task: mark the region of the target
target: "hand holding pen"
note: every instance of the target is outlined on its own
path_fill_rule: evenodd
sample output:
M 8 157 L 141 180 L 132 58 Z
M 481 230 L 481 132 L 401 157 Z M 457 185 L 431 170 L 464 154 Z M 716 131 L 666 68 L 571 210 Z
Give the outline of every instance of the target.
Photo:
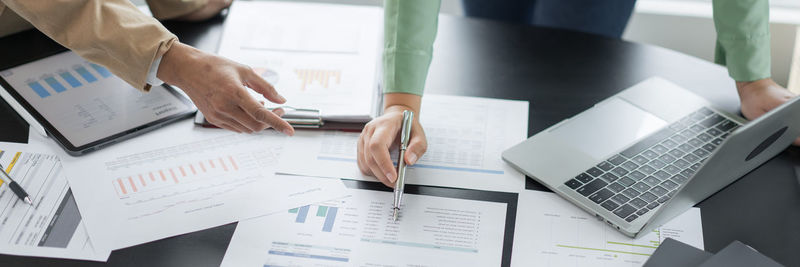
M 400 135 L 404 110 L 414 111 L 414 123 L 405 157 L 406 164 L 413 165 L 424 156 L 427 149 L 426 135 L 420 121 L 420 105 L 406 105 L 396 101 L 395 103 L 386 103 L 383 114 L 369 122 L 360 134 L 357 144 L 357 159 L 359 170 L 364 174 L 374 177 L 388 187 L 394 187 L 397 177 L 396 163 L 392 162 L 397 159 L 391 155 L 391 150 L 397 146 Z M 385 94 L 386 101 L 391 101 L 390 96 L 395 97 L 402 95 L 419 99 L 418 95 L 394 94 Z

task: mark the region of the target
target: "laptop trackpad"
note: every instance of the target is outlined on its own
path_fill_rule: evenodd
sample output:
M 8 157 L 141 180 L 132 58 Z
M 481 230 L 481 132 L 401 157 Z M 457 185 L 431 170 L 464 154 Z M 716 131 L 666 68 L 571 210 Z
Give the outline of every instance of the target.
M 665 126 L 667 122 L 619 98 L 613 98 L 580 114 L 551 132 L 564 143 L 572 146 L 597 160 L 603 160 L 633 143 Z

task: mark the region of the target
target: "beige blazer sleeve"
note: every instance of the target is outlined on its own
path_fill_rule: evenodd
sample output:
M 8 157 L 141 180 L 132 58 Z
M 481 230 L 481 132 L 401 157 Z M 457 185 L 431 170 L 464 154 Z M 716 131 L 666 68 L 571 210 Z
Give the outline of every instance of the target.
M 142 13 L 128 0 L 0 0 L 2 3 L 28 21 L 39 30 L 54 40 L 88 60 L 105 66 L 118 76 L 136 88 L 147 91 L 150 87 L 146 83 L 148 72 L 152 63 L 166 52 L 178 38 L 152 17 Z M 0 4 L 0 10 L 4 9 Z

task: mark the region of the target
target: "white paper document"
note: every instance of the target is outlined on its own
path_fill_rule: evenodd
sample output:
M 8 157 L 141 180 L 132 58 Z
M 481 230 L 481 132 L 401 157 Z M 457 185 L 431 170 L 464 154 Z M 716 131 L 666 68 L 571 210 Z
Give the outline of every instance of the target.
M 286 137 L 270 131 L 249 135 L 213 129 L 196 128 L 188 120 L 78 158 L 71 157 L 64 160 L 69 181 L 93 242 L 102 247 L 117 249 L 216 226 L 304 204 L 327 200 L 341 195 L 341 182 L 301 177 L 282 179 L 275 177 L 273 169 Z
M 0 254 L 105 261 L 110 253 L 110 249 L 99 249 L 93 246 L 63 172 L 61 162 L 57 156 L 38 153 L 7 150 L 0 150 L 0 162 L 9 174 L 29 195 L 33 202 L 33 206 L 22 201 L 9 189 L 8 185 L 0 182 L 0 245 Z
M 288 101 L 286 105 L 298 108 L 319 109 L 326 120 L 367 122 L 377 110 L 378 80 L 379 74 L 378 70 L 381 48 L 382 12 L 380 8 L 372 7 L 280 2 L 244 2 L 238 1 L 233 3 L 226 20 L 218 54 L 250 66 L 267 81 L 273 85 Z
M 442 189 L 430 188 L 426 194 L 406 194 L 400 218 L 396 223 L 392 219 L 392 192 L 363 189 L 349 189 L 350 197 L 304 206 L 267 216 L 239 222 L 221 266 L 496 266 L 507 265 L 510 260 L 510 239 L 514 231 L 506 227 L 512 223 L 514 210 L 508 208 L 516 204 L 516 194 L 458 189 Z M 467 195 L 489 197 L 498 196 L 494 201 L 459 198 L 457 193 L 447 197 L 447 190 L 474 191 Z
M 623 266 L 630 267 L 643 265 L 649 257 L 666 238 L 672 238 L 700 249 L 704 248 L 700 208 L 693 208 L 650 233 L 637 239 L 630 238 L 553 193 L 527 190 L 520 193 L 512 261 L 512 266 Z
M 502 151 L 526 139 L 527 126 L 528 102 L 459 96 L 427 95 L 423 99 L 420 120 L 425 131 L 428 143 L 428 150 L 418 162 L 407 170 L 406 183 L 515 192 L 524 189 L 524 176 L 502 160 L 501 155 Z M 323 177 L 346 178 L 375 181 L 374 177 L 363 175 L 357 167 L 357 144 L 359 133 L 335 131 L 323 132 L 299 132 L 292 140 L 282 158 L 278 168 L 278 172 Z M 392 159 L 396 160 L 397 154 L 393 152 Z

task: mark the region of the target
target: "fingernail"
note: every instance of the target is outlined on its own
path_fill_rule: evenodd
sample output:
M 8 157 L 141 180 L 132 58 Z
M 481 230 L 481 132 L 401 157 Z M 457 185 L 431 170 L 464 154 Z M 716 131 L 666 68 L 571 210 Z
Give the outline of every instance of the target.
M 386 176 L 393 184 L 396 180 L 395 174 L 391 172 L 387 172 L 386 175 Z
M 279 100 L 282 102 L 286 102 L 286 100 L 282 95 L 278 95 Z
M 414 165 L 417 160 L 417 155 L 414 153 L 409 153 L 408 157 L 409 165 Z

